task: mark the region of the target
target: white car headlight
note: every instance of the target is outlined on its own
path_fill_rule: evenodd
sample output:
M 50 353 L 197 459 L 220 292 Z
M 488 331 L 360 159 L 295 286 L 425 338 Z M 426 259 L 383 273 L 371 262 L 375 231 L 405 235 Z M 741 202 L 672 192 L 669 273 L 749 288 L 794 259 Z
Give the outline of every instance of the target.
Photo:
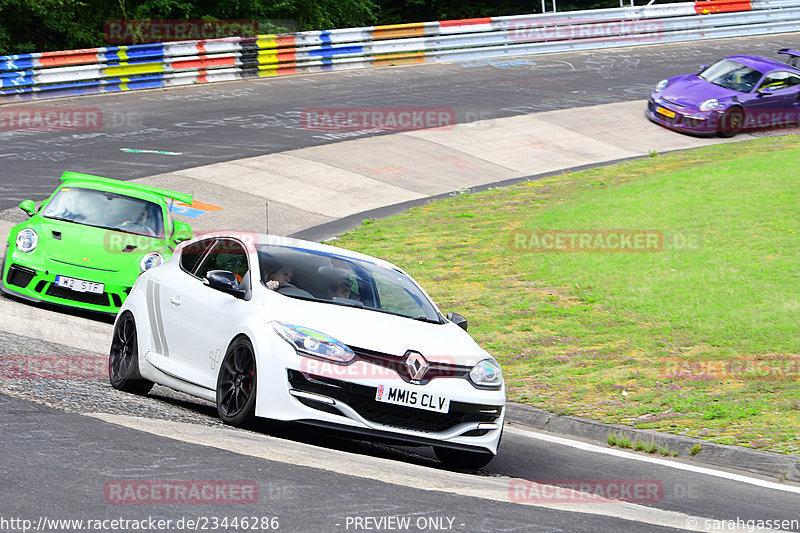
M 24 228 L 16 235 L 16 246 L 19 251 L 25 253 L 29 253 L 35 250 L 38 244 L 38 234 L 32 229 L 28 228 Z
M 716 99 L 709 99 L 700 104 L 699 109 L 701 111 L 711 111 L 720 107 L 720 102 Z
M 139 267 L 142 272 L 161 265 L 164 263 L 164 259 L 162 255 L 158 252 L 151 252 L 144 255 L 140 261 Z
M 469 374 L 471 380 L 475 385 L 485 387 L 498 387 L 503 383 L 502 370 L 499 364 L 494 359 L 485 359 L 476 364 L 472 369 Z
M 665 79 L 660 81 L 659 81 L 655 88 L 655 92 L 659 92 L 666 88 L 669 82 L 669 80 Z
M 348 363 L 355 358 L 354 352 L 347 346 L 334 338 L 313 329 L 284 323 L 274 322 L 273 327 L 280 336 L 295 348 L 300 355 L 309 355 L 329 360 L 338 363 Z

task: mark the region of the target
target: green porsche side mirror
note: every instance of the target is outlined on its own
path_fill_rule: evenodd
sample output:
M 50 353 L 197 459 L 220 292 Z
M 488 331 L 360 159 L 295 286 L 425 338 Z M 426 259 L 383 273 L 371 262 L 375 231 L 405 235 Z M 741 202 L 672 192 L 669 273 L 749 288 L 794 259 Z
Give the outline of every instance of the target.
M 193 236 L 192 229 L 187 223 L 179 221 L 174 221 L 175 229 L 173 236 L 175 242 L 180 242 L 191 239 Z
M 23 200 L 18 206 L 30 216 L 34 216 L 36 209 L 35 202 L 31 200 Z

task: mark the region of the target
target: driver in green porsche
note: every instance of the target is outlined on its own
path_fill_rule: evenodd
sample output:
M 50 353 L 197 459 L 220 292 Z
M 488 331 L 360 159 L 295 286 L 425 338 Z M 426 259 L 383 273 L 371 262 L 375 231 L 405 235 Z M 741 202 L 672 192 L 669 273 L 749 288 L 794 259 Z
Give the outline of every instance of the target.
M 191 238 L 191 228 L 185 223 L 173 220 L 169 208 L 169 202 L 176 200 L 189 204 L 193 201 L 192 196 L 164 189 L 79 173 L 65 172 L 60 186 L 37 210 L 33 201 L 21 202 L 20 207 L 30 216 L 29 220 L 12 228 L 9 235 L 0 283 L 0 291 L 10 296 L 115 315 L 140 273 L 161 264 L 168 259 L 179 242 Z

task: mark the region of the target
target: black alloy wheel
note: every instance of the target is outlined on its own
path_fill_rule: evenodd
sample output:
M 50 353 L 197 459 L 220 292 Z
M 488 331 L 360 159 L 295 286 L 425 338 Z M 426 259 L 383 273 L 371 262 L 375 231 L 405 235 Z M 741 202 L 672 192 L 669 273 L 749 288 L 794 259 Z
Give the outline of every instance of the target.
M 135 320 L 132 314 L 126 311 L 119 319 L 114 329 L 109 357 L 109 379 L 112 386 L 116 389 L 131 393 L 144 395 L 150 391 L 154 384 L 150 381 L 143 378 L 139 372 L 138 351 L 138 344 Z
M 216 392 L 217 407 L 220 418 L 227 424 L 235 426 L 243 426 L 251 424 L 255 417 L 256 384 L 257 380 L 254 350 L 249 340 L 245 337 L 238 337 L 228 348 L 219 373 Z

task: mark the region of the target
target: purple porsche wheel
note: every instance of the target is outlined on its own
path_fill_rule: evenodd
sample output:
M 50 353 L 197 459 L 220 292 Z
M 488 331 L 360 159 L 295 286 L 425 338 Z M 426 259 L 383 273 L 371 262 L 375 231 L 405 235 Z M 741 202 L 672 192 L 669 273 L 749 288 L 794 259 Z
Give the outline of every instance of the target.
M 720 119 L 719 125 L 717 130 L 720 137 L 732 137 L 738 133 L 741 129 L 744 121 L 744 113 L 742 109 L 737 107 L 733 107 L 725 112 Z

